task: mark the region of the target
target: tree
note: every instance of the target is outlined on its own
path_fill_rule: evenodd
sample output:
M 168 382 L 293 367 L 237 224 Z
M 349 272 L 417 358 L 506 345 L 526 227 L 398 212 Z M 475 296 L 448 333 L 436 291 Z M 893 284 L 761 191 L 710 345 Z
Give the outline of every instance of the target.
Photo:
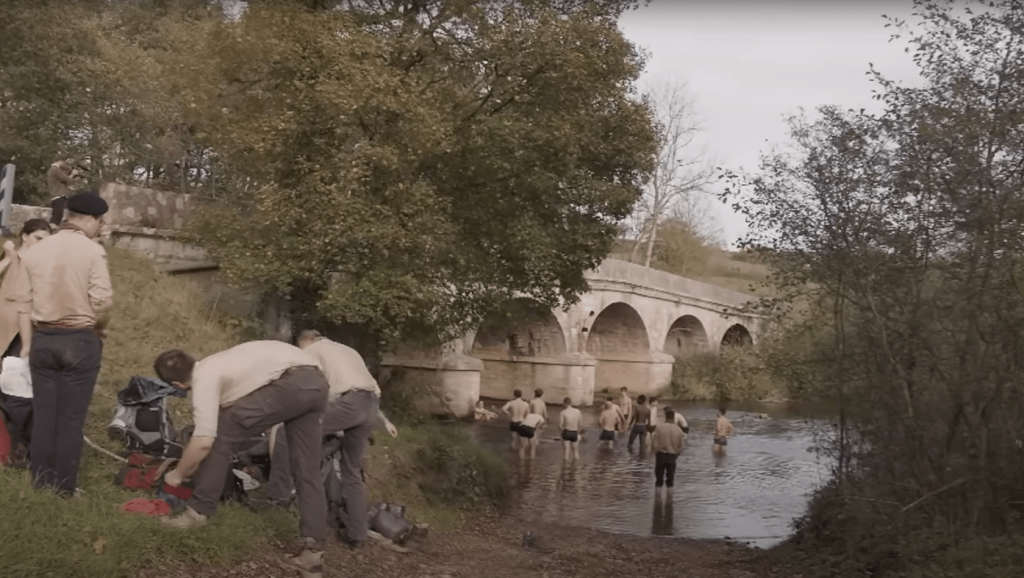
M 926 85 L 919 88 L 902 86 L 872 70 L 885 111 L 877 116 L 824 106 L 813 121 L 798 116 L 790 121 L 796 153 L 767 155 L 758 175 L 735 181 L 729 195 L 746 215 L 751 233 L 745 244 L 762 251 L 774 266 L 774 280 L 790 299 L 805 298 L 820 312 L 832 342 L 829 354 L 807 360 L 840 412 L 836 429 L 821 447 L 836 458 L 836 483 L 821 496 L 804 523 L 818 553 L 838 553 L 844 571 L 890 576 L 913 564 L 954 567 L 948 544 L 957 544 L 957 564 L 992 537 L 1020 536 L 1015 514 L 1006 507 L 1024 497 L 1019 485 L 1007 483 L 1024 475 L 1016 440 L 1024 439 L 1024 360 L 1020 328 L 1024 322 L 1024 297 L 1019 284 L 1024 231 L 1024 75 L 1024 3 L 1010 0 L 959 7 L 949 2 L 915 2 L 920 28 L 893 21 L 899 34 L 906 35 Z
M 573 301 L 587 287 L 582 273 L 602 261 L 651 168 L 655 141 L 649 108 L 632 90 L 644 62 L 634 47 L 623 38 L 606 4 L 530 2 L 512 3 L 410 3 L 399 11 L 396 3 L 363 3 L 361 10 L 308 10 L 291 2 L 252 3 L 237 23 L 222 23 L 205 46 L 223 83 L 199 108 L 209 112 L 201 134 L 222 159 L 227 194 L 222 205 L 203 210 L 199 236 L 226 273 L 238 282 L 270 287 L 333 320 L 364 324 L 394 338 L 418 325 L 457 332 L 477 322 L 498 304 L 523 295 L 552 308 Z
M 700 125 L 695 118 L 692 101 L 687 98 L 684 85 L 670 84 L 652 92 L 651 101 L 657 118 L 658 134 L 658 149 L 653 173 L 634 212 L 638 226 L 630 261 L 637 261 L 642 245 L 645 251 L 644 266 L 651 266 L 659 227 L 675 206 L 680 205 L 676 218 L 693 219 L 687 221 L 686 226 L 693 231 L 707 231 L 707 224 L 699 220 L 710 216 L 706 209 L 705 188 L 712 180 L 714 169 L 705 159 L 703 153 L 695 149 L 695 140 L 700 130 Z

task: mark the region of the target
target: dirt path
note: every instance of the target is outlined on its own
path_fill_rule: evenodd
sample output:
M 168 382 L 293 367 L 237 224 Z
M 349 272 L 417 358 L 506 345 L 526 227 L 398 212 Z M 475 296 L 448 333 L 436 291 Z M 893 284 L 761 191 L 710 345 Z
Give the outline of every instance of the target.
M 457 531 L 446 533 L 433 532 L 419 551 L 398 553 L 372 543 L 357 553 L 333 542 L 327 551 L 325 578 L 357 577 L 376 578 L 574 578 L 619 578 L 638 575 L 647 578 L 773 578 L 777 575 L 754 550 L 725 542 L 662 538 L 642 538 L 616 535 L 582 529 L 533 524 L 487 516 Z M 280 552 L 274 552 L 235 568 L 225 569 L 183 569 L 179 572 L 160 572 L 160 578 L 263 578 L 296 576 L 278 567 L 273 558 Z M 523 548 L 522 534 L 526 529 L 538 534 L 555 551 L 545 554 Z

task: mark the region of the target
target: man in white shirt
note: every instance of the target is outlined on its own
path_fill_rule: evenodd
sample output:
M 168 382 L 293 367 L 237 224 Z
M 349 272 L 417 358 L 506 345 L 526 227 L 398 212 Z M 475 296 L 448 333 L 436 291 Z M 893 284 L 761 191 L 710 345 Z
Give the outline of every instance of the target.
M 277 341 L 255 341 L 242 344 L 210 356 L 198 362 L 182 350 L 165 351 L 157 357 L 154 368 L 160 379 L 179 388 L 192 391 L 194 432 L 176 468 L 165 476 L 165 482 L 175 487 L 194 475 L 194 490 L 185 512 L 179 516 L 161 519 L 165 525 L 185 529 L 203 526 L 216 509 L 230 469 L 233 455 L 242 443 L 278 423 L 283 423 L 292 451 L 291 464 L 295 472 L 300 514 L 300 535 L 305 539 L 305 548 L 299 556 L 288 556 L 280 562 L 289 568 L 305 572 L 307 576 L 321 576 L 327 535 L 327 503 L 320 473 L 321 421 L 327 403 L 329 386 L 317 358 L 289 344 Z
M 347 518 L 345 528 L 339 532 L 338 538 L 355 549 L 362 546 L 368 535 L 368 506 L 365 486 L 361 471 L 365 452 L 375 425 L 389 423 L 380 411 L 380 389 L 359 353 L 352 348 L 325 338 L 314 329 L 301 332 L 297 341 L 299 348 L 316 358 L 329 384 L 329 399 L 323 418 L 323 433 L 343 432 L 340 464 L 341 487 L 346 506 Z M 289 444 L 278 435 L 272 457 L 272 482 L 290 479 L 292 472 L 288 458 Z M 273 475 L 275 469 L 284 464 L 284 474 Z
M 519 431 L 519 426 L 522 421 L 530 411 L 530 405 L 522 399 L 522 391 L 518 389 L 513 391 L 514 399 L 506 403 L 502 408 L 503 413 L 510 417 L 511 446 L 514 451 L 518 447 Z
M 564 459 L 569 460 L 571 456 L 574 460 L 579 460 L 579 436 L 582 424 L 582 415 L 579 409 L 575 408 L 571 405 L 571 399 L 567 397 L 564 400 L 564 408 L 560 414 L 559 425 L 561 432 L 561 437 L 563 441 Z

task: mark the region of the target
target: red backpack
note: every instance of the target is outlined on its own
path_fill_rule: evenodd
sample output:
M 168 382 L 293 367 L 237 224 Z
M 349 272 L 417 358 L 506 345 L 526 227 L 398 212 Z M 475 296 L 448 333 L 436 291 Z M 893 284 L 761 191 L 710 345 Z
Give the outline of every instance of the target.
M 139 490 L 150 490 L 157 489 L 183 500 L 188 500 L 191 496 L 192 490 L 183 486 L 171 486 L 163 482 L 164 476 L 178 460 L 174 459 L 161 459 L 138 453 L 132 453 L 127 458 L 127 463 L 119 470 L 114 479 L 114 484 L 128 489 Z

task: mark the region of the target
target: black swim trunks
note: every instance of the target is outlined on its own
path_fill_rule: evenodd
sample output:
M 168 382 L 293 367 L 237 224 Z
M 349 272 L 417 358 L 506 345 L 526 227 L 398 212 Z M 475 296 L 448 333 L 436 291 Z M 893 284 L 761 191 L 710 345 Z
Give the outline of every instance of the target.
M 602 431 L 599 437 L 599 441 L 615 441 L 615 432 L 612 430 L 602 430 Z
M 727 438 L 723 436 L 719 437 L 715 437 L 713 442 L 717 445 L 722 446 L 727 446 Z
M 535 428 L 530 426 L 520 425 L 517 431 L 520 437 L 527 438 L 533 438 L 535 434 Z
M 576 442 L 580 439 L 577 431 L 563 430 L 561 434 L 562 440 L 572 442 Z
M 521 422 L 516 422 L 514 421 L 510 423 L 510 428 L 509 428 L 511 432 L 517 432 L 519 431 L 519 427 Z

